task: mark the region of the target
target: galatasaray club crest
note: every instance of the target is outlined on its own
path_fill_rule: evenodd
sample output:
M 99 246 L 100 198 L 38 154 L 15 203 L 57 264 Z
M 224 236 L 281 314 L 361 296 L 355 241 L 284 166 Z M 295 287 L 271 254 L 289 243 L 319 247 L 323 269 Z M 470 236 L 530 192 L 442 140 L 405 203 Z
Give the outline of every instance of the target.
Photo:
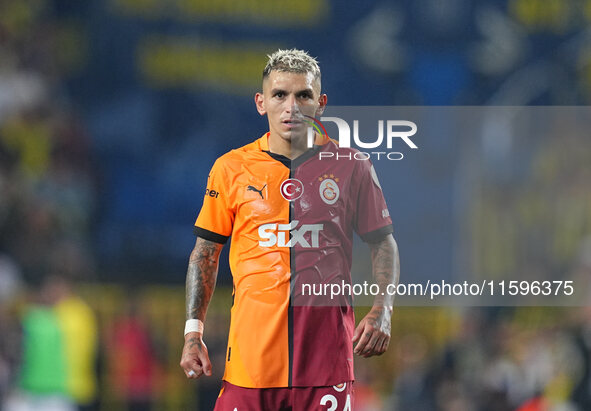
M 328 175 L 326 174 L 319 178 L 320 184 L 319 189 L 319 193 L 321 198 L 326 204 L 330 205 L 334 204 L 338 200 L 340 193 L 337 183 L 339 179 L 332 174 Z
M 291 201 L 297 200 L 303 194 L 304 188 L 303 183 L 299 180 L 294 178 L 290 178 L 282 182 L 280 189 L 281 194 L 286 200 Z

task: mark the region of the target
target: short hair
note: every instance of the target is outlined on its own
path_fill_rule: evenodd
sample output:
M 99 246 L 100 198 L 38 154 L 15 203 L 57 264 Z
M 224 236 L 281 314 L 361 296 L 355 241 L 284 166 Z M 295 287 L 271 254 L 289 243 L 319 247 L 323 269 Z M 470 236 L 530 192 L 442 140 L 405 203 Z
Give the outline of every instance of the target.
M 279 49 L 268 56 L 268 61 L 263 71 L 263 80 L 273 71 L 299 73 L 305 74 L 308 73 L 312 73 L 315 79 L 321 80 L 321 72 L 316 58 L 310 56 L 306 51 L 293 48 L 285 50 Z

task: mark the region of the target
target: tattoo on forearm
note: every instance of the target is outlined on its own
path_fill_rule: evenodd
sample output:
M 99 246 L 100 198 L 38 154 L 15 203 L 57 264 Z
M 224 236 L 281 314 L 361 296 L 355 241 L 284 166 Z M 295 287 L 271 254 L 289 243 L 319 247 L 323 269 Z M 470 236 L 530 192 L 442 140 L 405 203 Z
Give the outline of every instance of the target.
M 186 318 L 204 320 L 209 302 L 213 293 L 215 287 L 218 267 L 218 260 L 222 245 L 204 239 L 198 238 L 194 249 L 191 254 L 186 279 Z
M 371 245 L 372 266 L 374 279 L 380 290 L 374 302 L 374 307 L 379 306 L 392 307 L 394 296 L 387 293 L 387 287 L 391 284 L 397 285 L 399 276 L 399 262 L 398 251 L 396 243 L 392 237 L 388 236 L 381 242 Z

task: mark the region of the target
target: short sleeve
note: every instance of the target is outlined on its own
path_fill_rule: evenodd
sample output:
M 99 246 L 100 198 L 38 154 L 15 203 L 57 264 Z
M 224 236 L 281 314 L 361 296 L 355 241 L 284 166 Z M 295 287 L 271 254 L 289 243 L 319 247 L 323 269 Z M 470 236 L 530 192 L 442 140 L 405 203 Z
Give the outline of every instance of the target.
M 231 187 L 229 187 L 228 181 L 222 158 L 220 158 L 214 164 L 209 174 L 204 196 L 203 205 L 196 220 L 194 230 L 195 235 L 214 242 L 224 244 L 231 235 L 234 221 L 234 212 L 231 206 Z
M 378 178 L 374 168 L 371 162 L 367 161 L 357 161 L 356 177 L 356 182 L 358 186 L 358 191 L 357 204 L 354 223 L 356 231 L 365 242 L 372 243 L 378 242 L 393 232 L 392 222 Z

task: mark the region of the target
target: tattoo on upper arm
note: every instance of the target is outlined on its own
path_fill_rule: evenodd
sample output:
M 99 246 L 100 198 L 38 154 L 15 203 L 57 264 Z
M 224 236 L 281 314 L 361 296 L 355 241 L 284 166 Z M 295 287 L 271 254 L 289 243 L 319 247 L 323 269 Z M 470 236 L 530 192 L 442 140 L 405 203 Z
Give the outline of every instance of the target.
M 200 238 L 198 238 L 190 257 L 186 280 L 186 319 L 199 319 L 204 320 L 208 305 L 214 290 L 216 282 L 219 255 L 223 245 Z

